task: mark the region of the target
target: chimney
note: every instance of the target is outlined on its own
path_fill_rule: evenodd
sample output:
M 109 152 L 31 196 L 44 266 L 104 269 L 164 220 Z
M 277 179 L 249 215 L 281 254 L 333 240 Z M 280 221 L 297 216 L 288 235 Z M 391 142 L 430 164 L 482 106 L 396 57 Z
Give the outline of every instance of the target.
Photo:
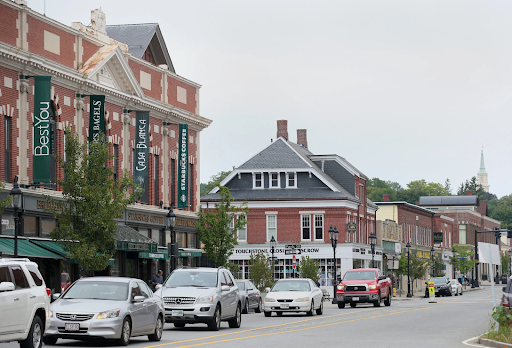
M 385 202 L 389 202 L 389 194 L 384 194 L 383 197 L 383 201 Z
M 277 123 L 277 129 L 278 127 L 277 134 L 277 138 L 282 137 L 288 140 L 287 121 L 288 120 L 278 120 Z
M 467 195 L 470 196 L 474 193 L 471 191 L 467 191 Z
M 307 139 L 307 130 L 305 129 L 297 129 L 297 143 L 298 145 L 302 145 L 303 147 L 308 148 Z

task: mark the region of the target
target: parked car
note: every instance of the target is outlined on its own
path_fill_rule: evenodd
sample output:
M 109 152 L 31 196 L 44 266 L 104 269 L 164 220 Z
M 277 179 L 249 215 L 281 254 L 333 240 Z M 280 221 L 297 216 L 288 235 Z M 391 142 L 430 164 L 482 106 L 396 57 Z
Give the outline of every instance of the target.
M 436 297 L 445 296 L 451 296 L 452 294 L 452 290 L 450 282 L 447 277 L 433 277 L 429 280 L 434 282 L 435 294 Z M 429 297 L 429 294 L 428 287 L 427 285 L 425 291 L 425 297 Z M 429 282 L 425 282 L 425 284 L 428 285 L 428 283 Z
M 353 269 L 346 272 L 342 280 L 338 286 L 336 292 L 338 308 L 344 308 L 346 303 L 350 303 L 350 307 L 356 307 L 357 303 L 372 303 L 376 307 L 380 307 L 382 300 L 386 306 L 390 306 L 392 297 L 392 287 L 390 278 L 386 277 L 378 268 L 365 268 L 363 269 Z
M 267 287 L 267 294 L 264 300 L 264 313 L 265 317 L 270 317 L 274 311 L 279 316 L 286 312 L 304 312 L 311 317 L 315 310 L 317 315 L 323 314 L 323 294 L 319 287 L 310 279 L 303 278 L 279 279 L 271 289 Z
M 463 290 L 461 282 L 460 284 L 456 279 L 450 279 L 451 295 L 458 296 L 459 294 L 461 295 L 463 294 Z
M 71 285 L 71 281 L 70 277 L 68 273 L 61 273 L 61 293 L 62 293 Z
M 253 283 L 252 281 L 248 280 L 236 280 L 236 283 L 239 289 L 240 295 L 242 302 L 242 313 L 247 314 L 249 309 L 254 309 L 256 313 L 261 313 L 262 305 L 263 305 L 260 291 Z
M 45 282 L 38 269 L 37 264 L 25 258 L 21 259 L 15 258 L 12 259 L 0 258 L 0 342 L 18 341 L 21 348 L 39 348 L 42 346 L 43 334 L 48 328 L 50 323 L 47 319 L 50 312 L 50 289 L 46 288 Z
M 56 299 L 51 305 L 50 326 L 45 333 L 43 340 L 45 344 L 55 344 L 59 338 L 74 339 L 80 340 L 91 338 L 116 339 L 119 345 L 128 345 L 130 337 L 146 335 L 150 341 L 160 341 L 162 334 L 164 322 L 164 312 L 162 299 L 156 296 L 142 280 L 132 278 L 116 277 L 92 277 L 77 280 L 62 294 L 53 294 Z
M 512 301 L 512 275 L 510 278 L 509 276 L 508 282 L 506 286 L 503 286 L 502 290 L 503 292 L 500 305 L 506 307 L 506 308 L 510 308 L 510 304 Z
M 218 331 L 222 321 L 227 321 L 230 328 L 239 328 L 241 324 L 242 303 L 239 290 L 230 271 L 222 267 L 220 268 L 187 268 L 175 269 L 166 280 L 163 285 L 158 285 L 155 294 L 163 299 L 165 308 L 165 321 L 171 323 L 176 327 L 181 328 L 188 324 L 207 323 L 209 330 Z

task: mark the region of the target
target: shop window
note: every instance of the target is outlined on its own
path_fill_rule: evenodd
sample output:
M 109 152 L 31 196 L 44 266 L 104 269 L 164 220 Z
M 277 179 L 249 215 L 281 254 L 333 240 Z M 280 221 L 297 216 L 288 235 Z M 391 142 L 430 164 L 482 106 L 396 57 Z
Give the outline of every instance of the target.
M 315 215 L 314 214 L 315 224 L 315 240 L 322 240 L 324 239 L 323 235 L 324 225 L 323 219 L 323 215 L 317 215 L 319 214 Z
M 4 176 L 4 180 L 9 183 L 11 181 L 10 174 L 11 149 L 11 117 L 9 117 L 5 116 L 4 121 Z
M 37 217 L 35 216 L 26 216 L 25 215 L 23 224 L 24 230 L 24 236 L 33 237 L 37 237 L 38 235 Z
M 302 215 L 301 218 L 302 223 L 301 226 L 302 236 L 302 240 L 310 240 L 311 238 L 311 230 L 310 215 Z
M 5 213 L 1 215 L 1 234 L 4 235 L 14 235 L 15 233 L 14 215 Z
M 269 242 L 273 235 L 274 237 L 277 242 L 277 216 L 275 215 L 267 215 L 267 242 L 268 240 Z
M 51 218 L 40 218 L 41 232 L 41 237 L 50 237 L 50 234 L 57 226 L 56 220 Z
M 151 239 L 155 241 L 158 245 L 161 245 L 160 238 L 160 230 L 158 229 L 152 229 L 151 232 Z
M 187 236 L 187 240 L 188 248 L 196 248 L 196 233 L 188 233 Z
M 149 229 L 139 228 L 138 231 L 140 234 L 146 237 L 150 238 L 150 231 Z
M 178 244 L 179 248 L 185 248 L 187 247 L 186 242 L 186 233 L 184 232 L 179 232 L 178 235 Z

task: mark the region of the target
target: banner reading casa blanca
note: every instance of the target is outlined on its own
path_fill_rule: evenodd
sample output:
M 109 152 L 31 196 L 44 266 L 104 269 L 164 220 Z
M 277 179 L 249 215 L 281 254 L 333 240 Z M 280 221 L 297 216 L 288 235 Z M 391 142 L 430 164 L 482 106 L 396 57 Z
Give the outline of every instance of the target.
M 178 207 L 188 207 L 188 142 L 188 124 L 180 124 L 179 127 L 180 136 L 179 139 L 179 172 L 178 179 L 179 177 L 178 194 Z
M 136 132 L 134 161 L 134 181 L 136 185 L 144 189 L 143 196 L 147 195 L 147 185 L 149 158 L 149 112 L 142 112 L 136 111 Z
M 104 113 L 105 95 L 90 95 L 90 101 L 91 107 L 89 123 L 89 135 L 88 139 L 89 143 L 99 139 L 100 131 L 105 136 L 105 111 Z
M 50 183 L 50 161 L 52 153 L 52 140 L 51 117 L 51 76 L 34 76 L 35 81 L 34 102 L 34 111 L 33 134 L 34 138 L 33 145 L 33 183 Z

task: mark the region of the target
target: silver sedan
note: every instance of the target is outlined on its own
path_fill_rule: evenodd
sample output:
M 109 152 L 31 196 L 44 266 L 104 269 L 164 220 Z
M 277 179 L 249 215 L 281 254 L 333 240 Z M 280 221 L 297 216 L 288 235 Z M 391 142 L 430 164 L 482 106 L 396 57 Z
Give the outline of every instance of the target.
M 291 279 L 279 279 L 271 289 L 267 289 L 268 293 L 264 300 L 264 313 L 265 317 L 270 317 L 273 311 L 280 317 L 283 313 L 290 312 L 305 312 L 311 317 L 316 310 L 316 314 L 321 315 L 323 312 L 323 293 L 312 280 L 303 278 L 295 278 Z
M 463 293 L 463 289 L 461 284 L 455 279 L 450 279 L 450 288 L 452 297 L 454 295 L 456 296 L 460 294 L 461 296 Z
M 58 338 L 76 339 L 99 338 L 117 340 L 119 345 L 128 345 L 130 337 L 147 335 L 150 341 L 160 341 L 162 334 L 164 313 L 162 300 L 153 294 L 151 290 L 143 281 L 131 278 L 111 277 L 92 277 L 90 278 L 82 278 L 74 283 L 60 296 L 53 302 L 50 308 L 50 326 L 44 335 L 43 341 L 48 344 L 55 344 Z

